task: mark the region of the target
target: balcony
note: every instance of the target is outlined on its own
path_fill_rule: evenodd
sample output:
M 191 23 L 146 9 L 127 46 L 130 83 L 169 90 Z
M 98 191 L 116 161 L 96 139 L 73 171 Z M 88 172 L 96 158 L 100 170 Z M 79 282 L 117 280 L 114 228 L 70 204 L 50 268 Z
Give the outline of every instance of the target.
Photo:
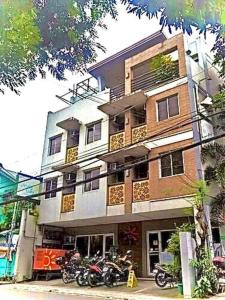
M 147 125 L 143 125 L 136 127 L 132 129 L 132 143 L 136 143 L 143 140 L 147 137 Z
M 123 84 L 120 84 L 116 86 L 111 88 L 110 91 L 110 101 L 113 101 L 124 96 L 125 94 L 125 83 L 121 83 Z
M 62 196 L 62 200 L 61 213 L 65 213 L 74 211 L 75 205 L 75 194 L 67 194 L 69 195 L 64 195 Z
M 78 158 L 78 146 L 74 146 L 76 147 L 71 147 L 67 149 L 66 154 L 66 163 L 71 163 L 77 160 Z
M 110 151 L 114 151 L 122 148 L 125 146 L 125 132 L 123 132 L 125 131 L 114 134 L 110 136 Z
M 137 181 L 133 182 L 133 202 L 144 201 L 148 200 L 150 199 L 150 195 L 149 180 L 139 180 L 141 181 Z
M 179 78 L 179 67 L 178 60 L 171 65 L 171 69 L 168 71 L 169 70 L 164 70 L 164 68 L 160 68 L 140 75 L 131 80 L 131 91 L 132 93 L 139 90 L 143 90 L 144 91 L 155 88 L 158 86 L 170 81 L 175 80 L 173 79 Z
M 125 202 L 125 184 L 121 184 L 117 185 L 109 186 L 108 191 L 108 198 L 109 196 L 108 204 L 111 205 L 115 205 L 124 204 Z

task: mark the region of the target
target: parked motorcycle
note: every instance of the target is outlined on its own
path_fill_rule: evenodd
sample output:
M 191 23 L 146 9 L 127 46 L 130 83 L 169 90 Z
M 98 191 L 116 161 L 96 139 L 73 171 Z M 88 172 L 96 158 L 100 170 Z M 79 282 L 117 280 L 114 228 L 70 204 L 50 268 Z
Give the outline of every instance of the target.
M 164 265 L 160 265 L 158 262 L 156 265 L 155 263 L 155 271 L 154 269 L 155 277 L 155 281 L 156 285 L 162 288 L 166 286 L 167 284 L 174 285 L 176 282 L 177 284 L 177 278 L 172 275 L 169 273 Z
M 121 257 L 115 256 L 113 257 L 112 261 L 110 261 L 106 262 L 105 266 L 107 266 L 103 269 L 103 273 L 102 276 L 104 280 L 104 284 L 108 287 L 112 287 L 115 284 L 120 282 L 124 282 L 128 281 L 129 271 L 131 271 L 133 267 L 132 261 L 131 263 L 132 255 L 132 251 L 128 249 L 125 256 Z

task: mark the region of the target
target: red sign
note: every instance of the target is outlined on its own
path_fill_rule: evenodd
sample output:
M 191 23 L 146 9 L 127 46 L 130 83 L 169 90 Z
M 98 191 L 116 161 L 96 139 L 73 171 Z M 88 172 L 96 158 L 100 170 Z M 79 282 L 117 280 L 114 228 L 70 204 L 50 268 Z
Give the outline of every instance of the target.
M 66 250 L 58 249 L 38 248 L 35 251 L 34 256 L 34 260 L 33 269 L 36 270 L 60 270 L 60 266 L 57 265 L 55 261 L 55 259 L 61 256 L 64 256 L 66 252 Z

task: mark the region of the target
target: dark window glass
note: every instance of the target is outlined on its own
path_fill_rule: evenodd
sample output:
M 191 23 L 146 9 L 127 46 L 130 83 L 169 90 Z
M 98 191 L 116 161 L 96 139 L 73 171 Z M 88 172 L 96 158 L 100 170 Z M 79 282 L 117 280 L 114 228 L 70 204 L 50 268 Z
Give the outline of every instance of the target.
M 162 158 L 161 159 L 161 176 L 164 177 L 180 174 L 184 173 L 183 160 L 183 158 L 182 151 L 177 151 L 175 152 Z
M 148 176 L 148 163 L 144 163 L 144 164 L 139 165 L 135 167 L 134 174 L 135 179 L 140 179 L 147 178 Z
M 182 174 L 184 172 L 183 165 L 183 159 L 182 152 L 180 151 L 178 151 L 172 154 L 172 161 L 173 171 L 173 175 L 180 174 Z
M 61 141 L 62 137 L 61 135 L 56 137 L 50 138 L 49 143 L 49 155 L 52 155 L 60 152 L 61 150 Z
M 56 197 L 56 192 L 50 192 L 52 190 L 57 188 L 57 177 L 55 178 L 53 178 L 45 181 L 45 192 L 48 192 L 49 190 L 49 193 L 46 193 L 45 195 L 45 199 Z
M 158 120 L 161 121 L 167 119 L 168 119 L 167 104 L 167 100 L 162 100 L 164 101 L 159 101 L 158 104 Z
M 100 122 L 87 126 L 87 142 L 88 144 L 101 139 L 101 122 Z
M 94 180 L 86 183 L 85 182 L 84 189 L 85 192 L 93 190 L 99 189 L 99 179 Z M 98 176 L 100 173 L 100 169 L 96 169 L 94 170 L 90 170 L 92 171 L 85 172 L 85 180 Z
M 169 113 L 169 117 L 171 117 L 175 116 L 179 114 L 178 98 L 178 96 L 176 95 L 173 96 L 168 98 L 168 103 Z
M 158 102 L 158 121 L 161 121 L 170 118 L 174 116 L 179 115 L 179 108 L 178 99 L 178 95 L 174 95 Z
M 107 236 L 105 238 L 105 252 L 107 252 L 107 254 L 110 250 L 110 249 L 113 245 L 113 236 L 111 235 Z
M 162 157 L 161 160 L 161 176 L 164 177 L 170 176 L 172 175 L 171 166 L 171 158 L 169 154 L 168 156 Z
M 88 236 L 84 236 L 82 237 L 77 237 L 76 242 L 76 247 L 80 253 L 82 257 L 84 257 L 88 255 Z
M 90 256 L 94 256 L 97 252 L 98 251 L 100 251 L 100 255 L 104 254 L 103 253 L 103 235 L 93 235 L 95 236 L 90 236 Z
M 173 232 L 174 231 L 164 231 L 162 232 L 161 233 L 161 238 L 162 250 L 163 252 L 167 249 L 168 245 L 168 240 L 170 239 Z

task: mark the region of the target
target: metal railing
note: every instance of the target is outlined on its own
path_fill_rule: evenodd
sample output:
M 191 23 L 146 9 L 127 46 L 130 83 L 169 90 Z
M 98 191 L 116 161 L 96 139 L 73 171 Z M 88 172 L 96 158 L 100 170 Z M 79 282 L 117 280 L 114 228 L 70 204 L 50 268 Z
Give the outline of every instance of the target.
M 120 84 L 114 87 L 110 88 L 110 101 L 112 101 L 116 100 L 116 99 L 121 97 L 125 95 L 125 83 L 121 83 L 123 84 Z
M 131 92 L 134 92 L 138 90 L 146 90 L 152 88 L 169 81 L 174 80 L 174 79 L 179 77 L 179 66 L 178 62 L 174 62 L 173 67 L 167 70 L 165 70 L 162 68 L 152 71 L 146 73 L 139 76 L 131 80 Z

